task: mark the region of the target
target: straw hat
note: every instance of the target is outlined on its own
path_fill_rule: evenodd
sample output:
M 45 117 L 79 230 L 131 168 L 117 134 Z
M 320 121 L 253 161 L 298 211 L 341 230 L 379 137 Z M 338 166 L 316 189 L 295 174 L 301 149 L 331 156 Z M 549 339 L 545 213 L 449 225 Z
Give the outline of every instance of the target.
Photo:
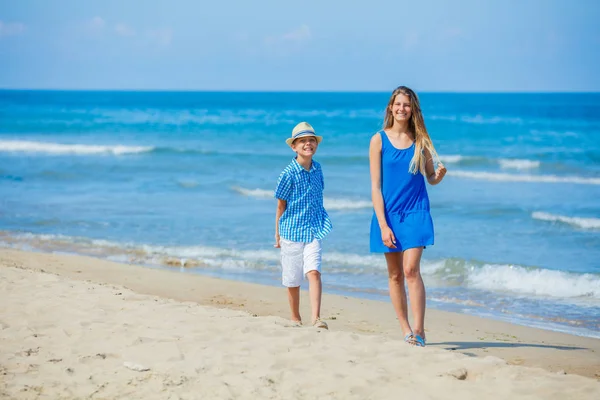
M 294 127 L 291 137 L 286 140 L 286 144 L 291 146 L 293 141 L 301 137 L 310 136 L 314 136 L 319 144 L 322 140 L 322 136 L 316 135 L 313 127 L 309 124 L 305 122 L 301 122 Z

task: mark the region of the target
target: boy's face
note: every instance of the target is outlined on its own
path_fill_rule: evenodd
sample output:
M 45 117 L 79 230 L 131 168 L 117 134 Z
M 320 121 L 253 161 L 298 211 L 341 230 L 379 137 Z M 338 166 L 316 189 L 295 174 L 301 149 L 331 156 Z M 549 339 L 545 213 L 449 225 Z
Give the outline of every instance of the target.
M 305 136 L 307 137 L 302 137 L 295 140 L 292 144 L 292 149 L 299 155 L 303 157 L 312 157 L 316 152 L 318 146 L 318 142 L 314 136 Z

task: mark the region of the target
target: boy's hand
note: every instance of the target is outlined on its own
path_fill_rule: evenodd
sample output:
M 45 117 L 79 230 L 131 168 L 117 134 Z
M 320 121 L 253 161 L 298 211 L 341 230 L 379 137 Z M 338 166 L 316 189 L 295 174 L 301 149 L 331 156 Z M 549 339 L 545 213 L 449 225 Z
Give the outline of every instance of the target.
M 281 247 L 280 244 L 280 236 L 281 235 L 277 234 L 275 236 L 275 242 L 274 246 L 275 248 L 279 248 Z

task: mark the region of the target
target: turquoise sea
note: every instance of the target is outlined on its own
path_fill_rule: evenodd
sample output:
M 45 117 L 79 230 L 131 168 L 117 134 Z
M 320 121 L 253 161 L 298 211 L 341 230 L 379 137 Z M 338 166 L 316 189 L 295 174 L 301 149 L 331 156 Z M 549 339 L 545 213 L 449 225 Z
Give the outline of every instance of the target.
M 297 122 L 308 121 L 324 139 L 315 157 L 322 165 L 326 182 L 325 205 L 335 227 L 324 243 L 324 291 L 388 301 L 384 257 L 369 253 L 369 226 L 372 213 L 368 160 L 369 138 L 380 128 L 389 93 L 317 93 L 42 91 L 0 91 L 0 246 L 34 250 L 84 254 L 130 263 L 274 285 L 280 285 L 279 254 L 273 247 L 275 204 L 273 193 L 278 175 L 294 155 L 284 142 Z M 426 125 L 448 170 L 445 180 L 439 186 L 428 186 L 436 235 L 435 245 L 426 248 L 422 265 L 429 307 L 505 320 L 527 325 L 600 338 L 600 94 L 491 94 L 420 93 Z

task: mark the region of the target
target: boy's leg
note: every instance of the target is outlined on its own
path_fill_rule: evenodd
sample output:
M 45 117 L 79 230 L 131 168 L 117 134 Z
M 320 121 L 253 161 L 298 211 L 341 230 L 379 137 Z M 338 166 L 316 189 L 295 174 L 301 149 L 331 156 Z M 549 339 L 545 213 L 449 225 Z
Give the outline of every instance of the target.
M 299 306 L 300 302 L 300 287 L 302 279 L 303 265 L 303 257 L 304 243 L 300 242 L 294 242 L 283 239 L 280 240 L 281 250 L 282 276 L 282 284 L 287 287 L 289 306 L 290 304 L 291 319 L 296 322 L 301 322 Z
M 301 323 L 301 318 L 299 309 L 300 301 L 300 287 L 287 287 L 288 294 L 288 298 L 291 312 L 291 317 L 292 321 Z
M 321 324 L 320 317 L 322 292 L 321 269 L 322 250 L 321 248 L 321 240 L 314 239 L 312 243 L 307 243 L 304 248 L 304 272 L 309 282 L 309 295 L 311 303 L 312 315 L 312 324 L 319 322 L 320 327 L 326 328 L 327 326 L 323 321 Z
M 311 304 L 312 314 L 312 324 L 320 318 L 320 313 L 322 292 L 322 288 L 321 275 L 319 271 L 312 270 L 307 273 L 307 277 L 309 282 L 309 295 Z

